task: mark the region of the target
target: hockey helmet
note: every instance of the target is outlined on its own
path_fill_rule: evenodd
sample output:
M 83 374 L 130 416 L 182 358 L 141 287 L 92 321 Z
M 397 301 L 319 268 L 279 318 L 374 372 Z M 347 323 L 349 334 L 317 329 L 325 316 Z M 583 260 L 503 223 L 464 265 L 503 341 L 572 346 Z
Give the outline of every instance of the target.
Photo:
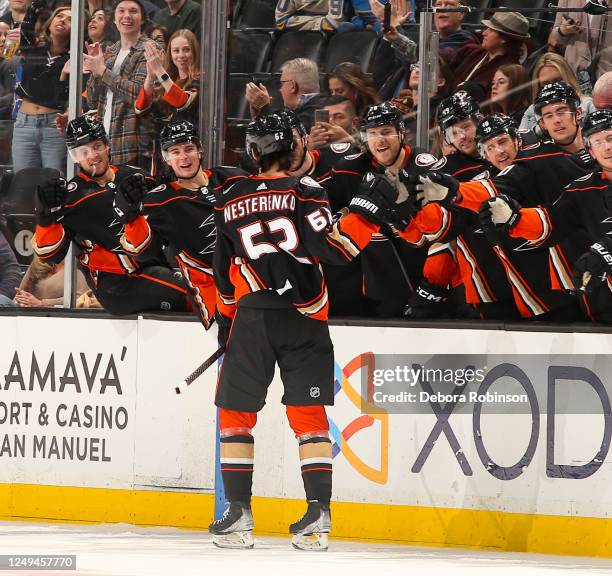
M 559 81 L 544 85 L 539 91 L 534 102 L 534 111 L 539 121 L 542 118 L 541 113 L 542 108 L 547 105 L 557 103 L 564 103 L 568 105 L 574 113 L 577 111 L 580 105 L 580 100 L 575 90 L 570 85 L 563 81 Z
M 296 129 L 302 138 L 307 136 L 307 131 L 302 121 L 296 113 L 292 109 L 284 108 L 280 110 L 279 109 L 278 114 L 285 117 L 288 121 L 292 129 Z
M 361 120 L 360 129 L 363 132 L 370 128 L 388 125 L 395 126 L 400 134 L 405 133 L 405 125 L 401 115 L 396 106 L 387 102 L 382 103 L 369 106 L 365 111 Z
M 190 121 L 176 121 L 168 124 L 162 129 L 160 136 L 160 143 L 162 151 L 165 151 L 173 145 L 178 144 L 195 143 L 199 149 L 201 144 L 197 128 Z
M 511 137 L 516 138 L 518 134 L 518 130 L 516 124 L 512 118 L 502 114 L 494 113 L 481 120 L 477 127 L 476 134 L 476 142 L 480 145 L 492 138 L 501 134 L 507 134 Z
M 588 148 L 589 144 L 589 137 L 593 134 L 607 130 L 612 130 L 612 109 L 603 109 L 601 110 L 596 110 L 588 114 L 583 121 L 582 126 L 582 133 L 585 144 Z
M 443 133 L 449 128 L 462 120 L 469 118 L 474 118 L 479 121 L 481 117 L 481 112 L 478 102 L 467 92 L 462 90 L 443 100 L 438 107 L 438 117 L 439 125 Z
M 294 149 L 294 145 L 292 129 L 288 116 L 281 111 L 277 111 L 260 115 L 246 127 L 246 150 L 251 157 L 256 159 L 255 151 L 260 158 L 261 157 L 277 152 L 290 152 Z
M 97 118 L 90 114 L 85 114 L 70 121 L 67 126 L 65 138 L 68 149 L 75 149 L 83 145 L 93 141 L 100 140 L 107 142 L 107 135 L 104 126 Z

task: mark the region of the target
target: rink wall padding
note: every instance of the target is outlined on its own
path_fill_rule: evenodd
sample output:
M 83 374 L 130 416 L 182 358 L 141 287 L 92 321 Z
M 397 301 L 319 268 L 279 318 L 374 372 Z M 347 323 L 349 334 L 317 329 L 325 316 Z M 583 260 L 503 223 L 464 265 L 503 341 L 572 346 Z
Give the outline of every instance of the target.
M 338 538 L 549 553 L 612 557 L 612 467 L 609 453 L 612 440 L 612 336 L 609 329 L 595 326 L 506 325 L 491 323 L 386 323 L 338 321 L 331 328 L 336 358 L 335 405 L 328 410 L 334 465 L 333 535 Z M 173 387 L 217 348 L 215 329 L 205 332 L 198 323 L 176 316 L 115 319 L 104 314 L 12 312 L 0 314 L 0 519 L 114 522 L 204 529 L 213 517 L 215 494 L 215 410 L 213 404 L 218 366 L 210 369 L 179 397 Z M 305 511 L 297 448 L 280 403 L 282 387 L 277 373 L 255 429 L 254 517 L 258 533 L 281 534 Z M 410 401 L 407 393 L 454 391 L 458 388 L 527 397 L 521 410 L 501 408 L 487 398 L 472 403 L 441 397 Z M 418 371 L 427 368 L 453 373 L 451 379 L 439 388 Z M 482 370 L 480 382 L 460 382 L 457 369 Z M 410 381 L 391 369 L 400 362 L 413 370 Z M 377 401 L 376 393 L 387 393 L 387 402 Z

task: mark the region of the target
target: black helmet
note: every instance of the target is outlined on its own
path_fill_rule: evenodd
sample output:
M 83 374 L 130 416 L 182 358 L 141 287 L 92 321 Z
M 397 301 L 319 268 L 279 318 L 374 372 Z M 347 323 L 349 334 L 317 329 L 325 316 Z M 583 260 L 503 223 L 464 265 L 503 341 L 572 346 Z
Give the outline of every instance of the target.
M 602 131 L 612 129 L 612 109 L 602 109 L 600 110 L 596 110 L 588 114 L 584 119 L 582 123 L 582 133 L 586 146 L 589 147 L 589 136 Z
M 107 135 L 104 126 L 98 119 L 91 115 L 85 114 L 74 119 L 69 122 L 66 129 L 65 141 L 69 149 L 73 149 L 93 141 L 100 140 L 107 141 Z
M 476 134 L 476 140 L 479 145 L 492 138 L 501 134 L 507 134 L 513 138 L 517 137 L 518 132 L 516 124 L 512 118 L 502 114 L 494 113 L 481 120 L 477 127 Z
M 555 103 L 566 103 L 574 112 L 577 111 L 580 105 L 580 100 L 575 90 L 570 85 L 562 81 L 545 84 L 539 91 L 534 102 L 534 110 L 537 118 L 541 120 L 541 111 L 544 106 Z
M 402 135 L 405 131 L 405 124 L 399 111 L 394 105 L 387 102 L 382 103 L 369 106 L 365 111 L 362 117 L 360 125 L 361 131 L 380 126 L 388 125 L 395 126 Z
M 294 148 L 292 128 L 291 124 L 287 115 L 282 112 L 277 111 L 260 115 L 246 127 L 246 149 L 250 156 L 254 157 L 253 151 L 257 151 L 259 157 L 265 156 L 275 152 L 291 152 Z
M 462 90 L 445 99 L 439 104 L 438 111 L 438 120 L 442 133 L 460 121 L 469 118 L 474 118 L 480 121 L 481 113 L 478 102 L 467 92 Z
M 160 135 L 160 139 L 161 149 L 164 151 L 175 144 L 194 143 L 200 148 L 201 144 L 197 128 L 190 121 L 174 121 L 164 126 Z
M 307 135 L 307 131 L 302 121 L 299 117 L 292 109 L 285 108 L 278 111 L 278 114 L 285 117 L 289 123 L 290 127 L 293 129 L 297 129 L 301 137 L 305 137 Z

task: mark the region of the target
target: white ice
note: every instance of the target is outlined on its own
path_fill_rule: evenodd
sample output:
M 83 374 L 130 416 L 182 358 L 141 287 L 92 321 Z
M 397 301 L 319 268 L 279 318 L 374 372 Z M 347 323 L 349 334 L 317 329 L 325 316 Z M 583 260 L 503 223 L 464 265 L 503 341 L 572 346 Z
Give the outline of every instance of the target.
M 580 576 L 612 573 L 612 560 L 487 551 L 413 547 L 375 543 L 332 541 L 328 552 L 302 552 L 291 549 L 289 538 L 257 537 L 255 550 L 223 550 L 215 548 L 207 532 L 160 528 L 145 528 L 126 525 L 80 525 L 15 522 L 0 522 L 0 554 L 77 554 L 77 572 L 0 571 L 0 575 L 29 576 L 73 576 L 77 575 L 116 576 L 292 576 L 386 576 L 391 575 L 414 576 L 470 576 L 491 575 L 550 576 L 558 574 Z

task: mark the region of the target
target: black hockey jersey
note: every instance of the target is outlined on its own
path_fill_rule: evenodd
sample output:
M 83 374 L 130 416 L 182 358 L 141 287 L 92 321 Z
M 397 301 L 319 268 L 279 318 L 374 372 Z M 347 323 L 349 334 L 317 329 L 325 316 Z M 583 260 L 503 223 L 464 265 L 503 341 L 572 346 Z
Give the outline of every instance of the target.
M 599 170 L 570 183 L 554 203 L 548 207 L 521 208 L 521 216 L 515 227 L 510 230 L 510 235 L 515 238 L 522 238 L 528 240 L 535 246 L 553 246 L 575 233 L 577 229 L 583 230 L 585 234 L 585 243 L 577 248 L 578 253 L 587 250 L 588 246 L 604 236 L 612 236 L 612 218 L 604 201 L 604 192 L 611 184 L 605 173 Z M 596 320 L 601 312 L 609 316 L 612 311 L 612 278 L 608 277 L 608 282 L 592 298 L 583 296 L 585 307 L 591 319 Z M 569 261 L 571 267 L 575 261 Z M 555 281 L 554 275 L 551 281 Z
M 105 272 L 117 274 L 131 274 L 136 272 L 141 265 L 125 251 L 120 242 L 124 227 L 113 208 L 114 193 L 122 179 L 134 173 L 143 173 L 139 168 L 126 165 L 118 167 L 110 166 L 116 178 L 105 186 L 101 186 L 82 172 L 78 174 L 68 184 L 68 195 L 55 224 L 48 226 L 37 226 L 33 240 L 33 246 L 36 253 L 42 260 L 57 263 L 63 261 L 72 240 L 76 243 L 80 250 L 78 255 L 80 264 L 93 272 Z M 168 266 L 160 250 L 149 253 L 147 263 Z
M 583 157 L 565 152 L 561 147 L 551 142 L 543 142 L 526 148 L 520 152 L 515 162 L 492 179 L 471 181 L 460 185 L 460 197 L 457 204 L 474 212 L 478 211 L 482 202 L 498 194 L 505 194 L 513 198 L 525 207 L 549 206 L 556 200 L 569 182 L 588 173 L 592 168 Z M 568 262 L 575 260 L 584 248 L 586 238 L 580 230 L 546 250 L 523 241 L 505 237 L 498 238 L 494 249 L 504 267 L 514 295 L 515 302 L 522 316 L 527 317 L 540 315 L 560 307 L 569 305 L 570 296 L 559 290 L 572 288 L 571 273 Z
M 327 318 L 328 306 L 327 290 L 320 265 L 322 261 L 337 264 L 349 262 L 369 243 L 371 236 L 379 228 L 357 215 L 350 214 L 333 223 L 328 201 L 324 189 L 310 177 L 264 177 L 253 175 L 238 181 L 224 190 L 215 207 L 215 221 L 217 228 L 217 239 L 214 256 L 214 275 L 220 298 L 219 309 L 226 316 L 232 316 L 239 301 L 243 305 L 262 306 L 267 291 L 273 291 L 283 296 L 287 306 L 294 306 L 301 314 L 323 321 Z
M 176 253 L 176 259 L 189 287 L 203 323 L 207 328 L 212 321 L 216 305 L 216 291 L 214 283 L 212 264 L 215 240 L 214 207 L 217 193 L 227 186 L 248 174 L 237 168 L 220 167 L 204 171 L 209 180 L 209 184 L 195 191 L 183 187 L 176 181 L 153 189 L 144 198 L 142 204 L 142 215 L 126 225 L 121 244 L 127 252 L 138 260 L 145 260 L 165 246 L 170 246 Z

